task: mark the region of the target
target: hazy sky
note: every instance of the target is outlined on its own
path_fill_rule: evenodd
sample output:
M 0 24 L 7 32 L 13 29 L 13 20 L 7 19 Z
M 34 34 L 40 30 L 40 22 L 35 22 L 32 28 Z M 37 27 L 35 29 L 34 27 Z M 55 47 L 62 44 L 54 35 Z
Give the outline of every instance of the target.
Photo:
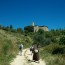
M 30 23 L 34 21 L 35 25 L 43 25 L 48 26 L 49 30 L 50 29 L 65 28 L 65 0 L 0 0 L 0 24 L 2 24 L 4 26 L 8 26 L 12 24 L 14 28 L 15 28 L 19 27 L 24 28 L 22 27 L 32 24 Z

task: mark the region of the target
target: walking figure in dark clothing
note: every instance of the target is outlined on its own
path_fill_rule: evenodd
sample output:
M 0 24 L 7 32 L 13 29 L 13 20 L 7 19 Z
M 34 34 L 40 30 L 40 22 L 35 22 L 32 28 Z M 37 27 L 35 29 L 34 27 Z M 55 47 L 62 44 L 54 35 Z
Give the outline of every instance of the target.
M 33 56 L 33 61 L 40 63 L 39 62 L 39 51 L 37 45 L 34 45 Z

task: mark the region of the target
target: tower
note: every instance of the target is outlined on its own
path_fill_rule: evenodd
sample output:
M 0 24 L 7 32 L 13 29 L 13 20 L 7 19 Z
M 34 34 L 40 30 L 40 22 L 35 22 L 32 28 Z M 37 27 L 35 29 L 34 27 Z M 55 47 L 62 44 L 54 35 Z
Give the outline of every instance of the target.
M 34 22 L 33 23 L 32 21 L 31 26 L 34 26 Z

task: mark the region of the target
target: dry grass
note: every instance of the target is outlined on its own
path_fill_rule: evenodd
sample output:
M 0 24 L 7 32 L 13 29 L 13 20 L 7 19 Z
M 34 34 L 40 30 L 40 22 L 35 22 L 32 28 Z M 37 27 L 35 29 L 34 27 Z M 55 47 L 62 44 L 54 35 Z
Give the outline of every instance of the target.
M 65 54 L 52 54 L 52 51 L 56 48 L 60 46 L 57 45 L 49 45 L 40 49 L 40 54 L 41 58 L 45 60 L 46 61 L 46 65 L 65 65 Z M 63 46 L 62 46 L 60 47 L 65 47 Z M 55 46 L 55 47 L 54 48 L 54 46 Z
M 32 43 L 32 39 L 31 41 L 30 37 L 27 36 L 26 38 L 24 35 L 21 35 L 17 33 L 7 32 L 3 30 L 0 30 L 0 65 L 9 65 L 9 63 L 13 58 L 14 57 L 15 57 L 18 52 L 18 44 L 17 43 L 19 42 L 24 44 L 24 47 L 28 47 L 30 46 L 30 43 Z M 27 45 L 28 46 L 26 46 L 26 45 Z

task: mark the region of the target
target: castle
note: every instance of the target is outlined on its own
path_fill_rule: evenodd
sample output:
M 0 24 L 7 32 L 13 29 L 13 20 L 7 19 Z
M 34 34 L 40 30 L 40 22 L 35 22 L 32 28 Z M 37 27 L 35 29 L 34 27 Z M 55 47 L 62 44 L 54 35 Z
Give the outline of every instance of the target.
M 48 31 L 48 27 L 46 26 L 36 26 L 35 27 L 34 22 L 32 22 L 31 25 L 32 26 L 34 27 L 34 31 L 32 32 L 36 32 L 40 29 L 45 30 L 43 31 Z
M 32 22 L 30 26 L 27 26 L 23 29 L 28 31 L 31 32 L 38 32 L 39 29 L 41 29 L 45 31 L 48 31 L 48 27 L 46 26 L 40 26 L 34 25 L 34 22 Z

